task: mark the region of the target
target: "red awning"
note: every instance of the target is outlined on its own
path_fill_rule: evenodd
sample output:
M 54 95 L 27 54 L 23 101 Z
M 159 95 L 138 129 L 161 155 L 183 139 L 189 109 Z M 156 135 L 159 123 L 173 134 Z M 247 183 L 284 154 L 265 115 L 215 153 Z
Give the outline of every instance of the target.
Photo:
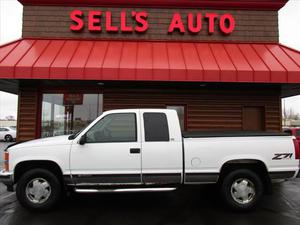
M 118 41 L 58 40 L 47 40 L 23 39 L 0 47 L 0 78 L 15 79 L 61 79 L 84 80 L 127 80 L 150 81 L 188 81 L 211 82 L 250 82 L 273 83 L 300 83 L 300 52 L 291 49 L 278 44 L 220 43 L 193 43 L 171 42 Z

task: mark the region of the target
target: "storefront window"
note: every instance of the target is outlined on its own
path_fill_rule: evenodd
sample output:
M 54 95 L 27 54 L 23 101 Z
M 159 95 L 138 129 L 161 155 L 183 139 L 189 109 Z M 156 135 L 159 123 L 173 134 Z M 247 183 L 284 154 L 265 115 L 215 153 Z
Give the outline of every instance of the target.
M 178 115 L 181 128 L 182 131 L 186 130 L 185 123 L 186 125 L 185 120 L 185 106 L 180 106 L 172 105 L 174 106 L 169 105 L 168 107 L 167 105 L 167 109 L 171 109 L 176 110 Z
M 80 130 L 86 126 L 101 114 L 103 110 L 103 94 L 67 94 L 43 94 L 42 111 L 41 137 L 48 137 L 69 134 L 76 132 Z

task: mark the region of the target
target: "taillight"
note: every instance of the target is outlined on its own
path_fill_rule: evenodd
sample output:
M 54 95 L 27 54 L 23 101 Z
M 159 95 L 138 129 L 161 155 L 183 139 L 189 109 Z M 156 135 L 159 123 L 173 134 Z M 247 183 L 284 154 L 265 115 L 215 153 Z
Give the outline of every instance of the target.
M 4 153 L 4 166 L 3 167 L 5 171 L 9 171 L 9 153 L 10 152 L 6 151 Z
M 293 139 L 294 146 L 295 150 L 295 159 L 300 159 L 300 149 L 298 141 L 295 139 Z

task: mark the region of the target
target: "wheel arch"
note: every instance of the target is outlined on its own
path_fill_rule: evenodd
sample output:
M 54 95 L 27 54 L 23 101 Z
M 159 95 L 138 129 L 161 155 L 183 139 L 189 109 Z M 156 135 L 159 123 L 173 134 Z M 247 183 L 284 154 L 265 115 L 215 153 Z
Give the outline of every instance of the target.
M 53 173 L 58 177 L 61 182 L 63 181 L 63 173 L 61 168 L 56 162 L 49 160 L 26 160 L 28 161 L 24 161 L 17 163 L 14 169 L 14 183 L 17 183 L 21 176 L 26 172 L 32 169 L 44 169 L 49 171 Z

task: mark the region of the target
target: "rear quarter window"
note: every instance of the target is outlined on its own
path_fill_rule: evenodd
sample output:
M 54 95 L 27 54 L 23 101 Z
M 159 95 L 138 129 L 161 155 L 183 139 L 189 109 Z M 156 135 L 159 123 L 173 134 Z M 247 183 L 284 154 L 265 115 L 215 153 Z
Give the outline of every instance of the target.
M 145 141 L 148 142 L 168 142 L 169 140 L 169 131 L 167 117 L 165 113 L 144 113 L 143 116 L 144 121 Z

